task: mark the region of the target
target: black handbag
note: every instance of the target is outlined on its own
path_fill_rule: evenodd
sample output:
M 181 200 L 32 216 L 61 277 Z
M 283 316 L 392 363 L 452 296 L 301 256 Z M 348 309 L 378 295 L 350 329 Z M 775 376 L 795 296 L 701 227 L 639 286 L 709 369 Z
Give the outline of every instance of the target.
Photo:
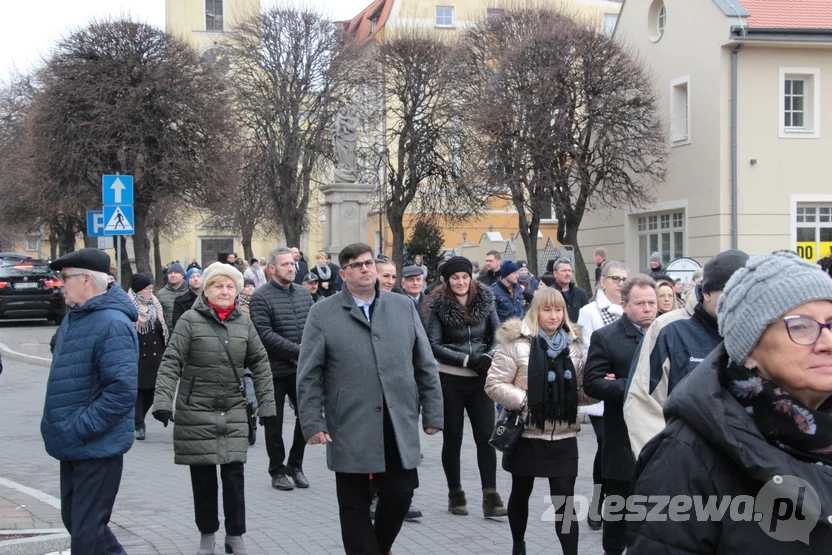
M 525 428 L 525 422 L 522 418 L 521 413 L 508 410 L 504 407 L 496 423 L 494 431 L 489 441 L 489 445 L 504 453 L 509 453 L 513 451 Z
M 232 356 L 226 342 L 219 333 L 216 327 L 211 322 L 210 326 L 217 336 L 227 355 L 233 371 L 238 382 L 238 386 L 241 393 L 246 402 L 246 415 L 249 429 L 248 438 L 250 446 L 254 444 L 253 437 L 256 441 L 256 419 L 254 415 L 254 409 L 253 404 L 249 399 L 246 391 L 245 378 L 239 374 Z

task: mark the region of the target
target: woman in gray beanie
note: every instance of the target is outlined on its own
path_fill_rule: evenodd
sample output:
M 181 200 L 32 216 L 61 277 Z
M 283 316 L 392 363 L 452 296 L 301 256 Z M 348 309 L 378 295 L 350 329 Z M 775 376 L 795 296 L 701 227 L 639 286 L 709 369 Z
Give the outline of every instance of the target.
M 628 553 L 832 553 L 832 279 L 816 265 L 785 251 L 753 257 L 728 280 L 718 304 L 718 324 L 724 340 L 673 392 L 663 408 L 668 427 L 645 446 L 639 458 L 633 496 L 684 496 L 687 518 L 672 518 L 631 523 Z M 697 518 L 695 506 L 725 500 L 730 507 L 715 518 Z

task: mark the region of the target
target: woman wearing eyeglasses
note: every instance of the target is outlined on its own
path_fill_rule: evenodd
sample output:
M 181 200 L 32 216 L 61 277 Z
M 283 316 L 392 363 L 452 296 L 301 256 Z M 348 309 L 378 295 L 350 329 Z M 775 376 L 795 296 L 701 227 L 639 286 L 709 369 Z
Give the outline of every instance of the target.
M 671 282 L 664 280 L 657 280 L 657 303 L 658 315 L 664 314 L 678 308 L 677 302 L 677 298 L 674 286 Z
M 663 408 L 668 426 L 641 451 L 633 493 L 638 496 L 659 495 L 699 501 L 728 499 L 732 509 L 710 519 L 698 519 L 691 507 L 688 518 L 647 519 L 631 523 L 628 553 L 767 553 L 812 554 L 832 552 L 832 329 L 832 281 L 819 267 L 786 251 L 754 257 L 729 280 L 718 303 L 718 325 L 724 341 L 676 387 Z M 745 495 L 745 505 L 734 501 Z M 762 521 L 755 521 L 755 513 L 761 513 Z

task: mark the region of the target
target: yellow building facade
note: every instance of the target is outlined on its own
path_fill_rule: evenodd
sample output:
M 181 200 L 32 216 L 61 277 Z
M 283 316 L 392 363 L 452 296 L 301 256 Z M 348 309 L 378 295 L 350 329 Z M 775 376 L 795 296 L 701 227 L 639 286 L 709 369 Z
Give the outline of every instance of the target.
M 166 31 L 183 39 L 194 47 L 201 56 L 210 57 L 219 52 L 226 34 L 232 32 L 237 23 L 258 13 L 261 9 L 260 0 L 166 0 Z M 172 260 L 184 262 L 196 259 L 202 266 L 216 259 L 218 253 L 234 252 L 243 257 L 243 249 L 239 231 L 217 228 L 209 213 L 196 213 L 188 220 L 185 233 L 173 239 L 163 239 L 161 243 L 161 258 L 166 263 Z M 314 190 L 309 209 L 309 229 L 301 238 L 301 244 L 296 246 L 305 253 L 307 259 L 314 259 L 314 253 L 323 247 L 323 224 L 321 220 L 320 195 Z M 255 233 L 252 243 L 253 254 L 257 257 L 266 257 L 273 248 L 284 245 L 282 236 Z
M 571 18 L 594 26 L 609 36 L 614 30 L 621 8 L 621 2 L 605 0 L 539 0 L 526 3 L 509 0 L 374 0 L 347 24 L 347 29 L 361 43 L 383 42 L 386 30 L 398 27 L 420 27 L 436 29 L 439 33 L 456 33 L 490 17 L 499 16 L 516 6 L 552 6 Z M 444 236 L 446 249 L 454 249 L 467 242 L 476 241 L 487 231 L 499 232 L 505 238 L 519 235 L 519 218 L 515 208 L 503 199 L 491 198 L 486 212 L 460 223 L 452 224 L 438 220 Z M 383 214 L 375 211 L 368 219 L 368 241 L 377 251 L 392 255 L 392 233 Z M 553 210 L 541 221 L 540 230 L 541 236 L 557 238 L 557 222 Z M 424 215 L 415 211 L 408 211 L 405 216 L 405 233 L 408 238 L 412 228 Z

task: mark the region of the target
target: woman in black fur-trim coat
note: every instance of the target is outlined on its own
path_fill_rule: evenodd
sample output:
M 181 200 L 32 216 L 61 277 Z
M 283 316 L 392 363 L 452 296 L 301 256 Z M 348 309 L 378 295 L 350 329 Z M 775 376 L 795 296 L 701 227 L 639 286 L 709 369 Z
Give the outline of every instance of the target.
M 488 443 L 495 425 L 495 406 L 484 390 L 485 378 L 491 365 L 491 352 L 495 346 L 494 338 L 500 323 L 495 309 L 493 293 L 485 286 L 472 279 L 472 263 L 464 257 L 453 257 L 442 266 L 441 273 L 444 283 L 431 294 L 427 334 L 438 365 L 444 401 L 444 417 L 442 461 L 449 489 L 449 511 L 455 515 L 468 515 L 467 503 L 460 476 L 460 458 L 465 414 L 467 410 L 477 448 L 477 458 L 483 492 L 483 513 L 486 518 L 506 515 L 506 509 L 496 489 L 496 452 Z

